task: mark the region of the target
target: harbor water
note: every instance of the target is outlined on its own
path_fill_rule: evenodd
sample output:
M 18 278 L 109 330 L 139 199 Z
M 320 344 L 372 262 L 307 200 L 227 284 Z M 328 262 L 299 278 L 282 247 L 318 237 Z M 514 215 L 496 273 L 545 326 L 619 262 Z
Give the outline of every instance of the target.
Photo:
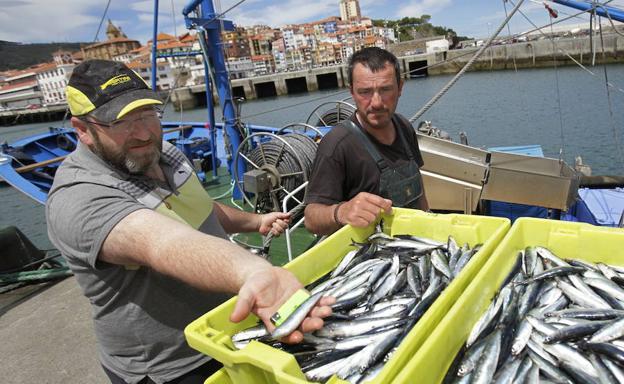
M 624 175 L 624 107 L 624 64 L 604 67 L 589 67 L 591 74 L 577 67 L 512 71 L 500 71 L 468 73 L 419 120 L 430 120 L 433 125 L 450 133 L 454 141 L 459 141 L 459 132 L 465 132 L 471 145 L 484 148 L 496 146 L 510 146 L 540 144 L 546 157 L 561 158 L 573 166 L 575 156 L 582 156 L 584 163 L 590 165 L 594 174 Z M 251 101 L 243 104 L 242 113 L 244 123 L 279 127 L 296 122 L 305 122 L 317 105 L 329 101 L 342 100 L 349 97 L 349 90 L 337 89 Z M 0 227 L 16 225 L 40 248 L 52 248 L 47 237 L 43 207 L 4 184 L 0 184 Z M 437 92 L 451 79 L 448 75 L 406 80 L 397 111 L 410 118 Z M 22 126 L 0 127 L 0 142 L 11 142 L 21 137 L 46 131 L 49 126 L 61 126 L 63 121 Z M 164 119 L 168 121 L 207 121 L 206 109 L 175 111 L 169 106 L 165 110 Z M 608 96 L 605 78 L 613 85 Z M 218 109 L 215 113 L 219 121 L 221 113 Z

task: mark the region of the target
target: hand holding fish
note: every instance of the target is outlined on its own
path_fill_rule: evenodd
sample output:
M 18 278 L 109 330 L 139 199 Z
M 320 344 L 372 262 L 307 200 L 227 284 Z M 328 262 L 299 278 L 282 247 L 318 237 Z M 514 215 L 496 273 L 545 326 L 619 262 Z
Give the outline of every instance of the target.
M 258 231 L 263 235 L 267 235 L 270 231 L 274 236 L 278 236 L 284 232 L 290 222 L 291 213 L 275 212 L 271 212 L 266 214 L 260 215 L 260 225 Z
M 230 316 L 230 321 L 239 322 L 246 318 L 251 313 L 257 315 L 263 322 L 271 333 L 275 327 L 270 320 L 271 316 L 278 310 L 281 305 L 289 299 L 294 292 L 303 287 L 294 275 L 286 270 L 276 266 L 252 272 L 241 287 L 234 310 Z M 323 318 L 329 316 L 332 312 L 329 306 L 334 303 L 335 298 L 324 297 L 312 308 L 297 329 L 281 340 L 287 343 L 297 343 L 303 341 L 303 333 L 318 330 L 324 325 Z
M 384 212 L 388 214 L 392 214 L 392 201 L 370 193 L 364 192 L 360 192 L 350 200 L 342 204 L 336 213 L 336 218 L 343 224 L 349 224 L 356 227 L 366 227 L 375 221 L 379 217 L 380 213 Z

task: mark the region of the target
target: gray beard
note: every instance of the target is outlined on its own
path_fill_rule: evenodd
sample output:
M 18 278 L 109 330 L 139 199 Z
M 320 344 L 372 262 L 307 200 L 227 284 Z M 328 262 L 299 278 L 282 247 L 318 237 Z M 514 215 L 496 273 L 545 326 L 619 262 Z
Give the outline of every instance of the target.
M 92 151 L 106 162 L 113 168 L 128 174 L 135 175 L 144 175 L 150 168 L 158 163 L 162 149 L 162 140 L 155 140 L 156 144 L 153 148 L 153 152 L 146 155 L 137 157 L 129 155 L 126 147 L 125 146 L 119 151 L 114 152 L 104 147 L 99 137 L 96 132 L 92 131 L 94 140 L 93 145 L 88 146 Z

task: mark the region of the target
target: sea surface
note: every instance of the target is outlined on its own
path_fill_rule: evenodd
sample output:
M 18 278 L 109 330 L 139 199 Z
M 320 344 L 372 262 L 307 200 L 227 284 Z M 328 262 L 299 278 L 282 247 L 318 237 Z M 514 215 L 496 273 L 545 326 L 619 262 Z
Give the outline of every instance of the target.
M 591 74 L 577 67 L 467 73 L 419 120 L 430 120 L 433 125 L 448 132 L 455 141 L 459 141 L 459 132 L 465 132 L 471 145 L 479 147 L 507 146 L 541 144 L 546 157 L 562 158 L 569 164 L 574 164 L 574 157 L 581 155 L 584 163 L 591 166 L 594 174 L 624 174 L 624 65 L 610 65 L 605 67 L 589 67 Z M 295 122 L 306 122 L 316 107 L 322 103 L 350 98 L 348 90 L 337 89 L 250 101 L 242 105 L 243 121 L 252 124 L 280 127 Z M 40 248 L 52 248 L 47 235 L 43 207 L 7 186 L 0 184 L 0 228 L 14 224 Z M 397 110 L 409 118 L 413 115 L 450 80 L 452 75 L 406 80 Z M 21 137 L 46 131 L 49 126 L 60 126 L 69 123 L 60 121 L 0 128 L 0 142 L 11 142 Z M 164 120 L 207 121 L 206 109 L 199 109 L 177 112 L 167 105 Z M 613 86 L 607 91 L 605 75 Z M 216 110 L 217 120 L 222 112 Z

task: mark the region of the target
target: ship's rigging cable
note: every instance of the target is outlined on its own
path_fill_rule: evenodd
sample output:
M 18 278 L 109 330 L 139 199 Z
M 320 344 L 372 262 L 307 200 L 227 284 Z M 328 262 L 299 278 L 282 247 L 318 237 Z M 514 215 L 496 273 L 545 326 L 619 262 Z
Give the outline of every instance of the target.
M 600 38 L 602 54 L 603 58 L 603 70 L 606 88 L 608 105 L 609 113 L 610 117 L 610 121 L 612 128 L 614 140 L 617 150 L 619 159 L 622 166 L 624 166 L 624 155 L 622 152 L 622 146 L 621 139 L 618 134 L 618 130 L 616 125 L 614 116 L 613 111 L 611 95 L 610 90 L 608 84 L 609 84 L 606 63 L 606 54 L 604 44 L 601 17 L 599 17 L 598 20 Z
M 527 98 L 525 92 L 520 92 L 521 103 L 523 112 L 522 114 L 525 118 L 525 125 L 529 126 L 531 120 L 528 108 Z M 521 83 L 518 71 L 516 60 L 516 54 L 514 49 L 512 52 L 512 57 L 514 69 L 514 80 L 516 84 L 517 89 L 521 89 Z M 508 11 L 506 6 L 507 0 L 502 0 L 503 5 L 506 17 L 508 17 Z M 511 23 L 510 21 L 507 25 L 508 36 L 513 36 L 510 25 Z
M 564 54 L 579 67 L 591 75 L 596 77 L 599 76 L 577 60 L 572 56 L 565 50 L 559 47 L 556 48 Z M 543 27 L 538 28 L 532 20 L 521 10 L 519 10 L 520 15 L 524 17 L 528 22 L 536 28 L 532 31 L 538 31 L 545 37 L 552 41 L 554 41 L 553 37 L 546 34 L 542 31 Z M 621 88 L 612 83 L 608 82 L 608 86 L 621 93 L 624 93 L 624 89 Z M 603 4 L 611 2 L 613 0 L 610 0 Z M 581 12 L 585 14 L 585 11 Z
M 435 95 L 414 115 L 408 120 L 411 122 L 415 121 L 430 109 L 432 105 L 436 103 L 461 77 L 491 44 L 494 39 L 509 21 L 525 0 L 519 0 L 511 12 L 499 26 L 493 34 L 489 37 L 487 41 L 452 79 Z
M 560 130 L 560 137 L 559 160 L 562 161 L 563 159 L 564 143 L 564 134 L 563 119 L 561 103 L 561 99 L 559 77 L 559 72 L 557 64 L 555 39 L 551 39 L 552 47 L 552 52 L 553 66 L 555 74 L 555 80 L 556 98 L 559 118 Z M 549 12 L 549 16 L 551 24 L 551 36 L 554 36 L 554 30 L 552 24 L 553 20 L 553 16 L 552 12 Z
M 250 119 L 259 116 L 285 110 L 309 103 L 324 100 L 330 97 L 333 97 L 344 94 L 349 93 L 349 90 L 342 90 L 336 92 L 324 95 L 316 98 L 271 109 L 256 113 L 243 116 L 242 119 Z M 474 54 L 471 52 L 466 52 L 466 53 L 432 64 L 413 69 L 402 73 L 402 75 L 409 74 L 414 72 L 436 67 L 462 58 Z M 533 25 L 534 29 L 526 31 L 522 33 L 501 40 L 501 42 L 510 42 L 515 38 L 528 35 L 536 31 L 546 36 L 548 36 L 541 30 L 549 26 L 550 24 L 545 25 L 540 27 L 536 26 L 529 18 L 528 20 Z M 556 25 L 572 19 L 577 18 L 586 13 L 586 11 L 580 11 L 573 14 L 567 14 L 568 16 L 560 19 L 552 23 L 552 25 Z M 567 55 L 570 59 L 591 75 L 598 76 L 584 66 L 562 49 L 558 48 L 562 52 Z M 620 92 L 624 93 L 624 89 L 623 89 L 611 83 L 608 85 Z M 614 0 L 609 0 L 601 4 L 606 5 Z
M 108 0 L 108 1 L 102 16 L 93 41 L 94 43 L 98 41 L 98 36 L 105 18 L 109 7 L 111 2 L 111 0 Z

